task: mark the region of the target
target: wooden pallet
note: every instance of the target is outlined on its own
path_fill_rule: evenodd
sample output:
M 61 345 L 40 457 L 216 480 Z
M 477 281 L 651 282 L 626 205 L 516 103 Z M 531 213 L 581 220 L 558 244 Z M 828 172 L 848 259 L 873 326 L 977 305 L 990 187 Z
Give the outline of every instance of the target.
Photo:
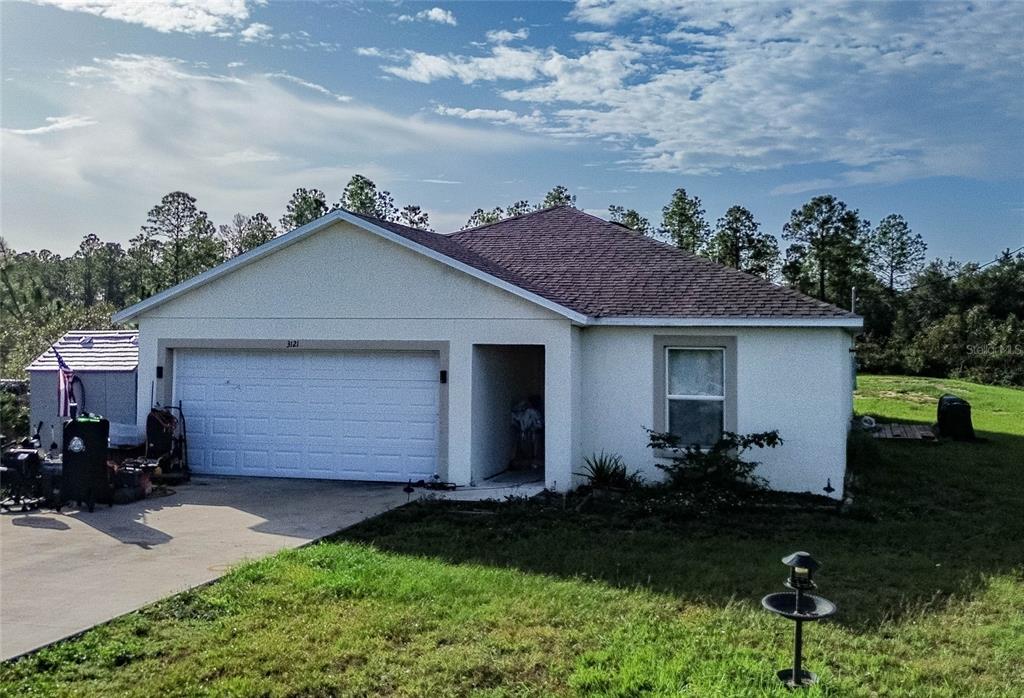
M 927 426 L 907 424 L 878 424 L 876 428 L 872 433 L 875 438 L 882 439 L 923 440 L 931 441 L 936 438 L 934 433 L 931 428 Z

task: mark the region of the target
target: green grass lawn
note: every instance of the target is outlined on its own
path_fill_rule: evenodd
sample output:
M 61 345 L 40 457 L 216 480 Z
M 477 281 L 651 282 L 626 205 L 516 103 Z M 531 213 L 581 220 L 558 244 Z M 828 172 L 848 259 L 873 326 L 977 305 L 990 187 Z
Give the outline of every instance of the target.
M 467 506 L 434 502 L 413 505 L 361 525 L 331 541 L 242 566 L 213 586 L 169 599 L 17 662 L 0 665 L 0 695 L 126 695 L 149 696 L 509 695 L 694 696 L 787 695 L 773 675 L 789 661 L 792 625 L 759 609 L 760 596 L 781 589 L 783 554 L 806 548 L 823 561 L 820 592 L 840 605 L 836 619 L 808 628 L 806 663 L 823 681 L 806 695 L 859 696 L 1024 696 L 1024 391 L 946 380 L 861 376 L 857 411 L 896 421 L 932 422 L 937 396 L 948 390 L 971 400 L 981 443 L 883 443 L 858 449 L 851 513 L 753 508 L 707 516 L 630 504 L 575 508 L 576 500 Z

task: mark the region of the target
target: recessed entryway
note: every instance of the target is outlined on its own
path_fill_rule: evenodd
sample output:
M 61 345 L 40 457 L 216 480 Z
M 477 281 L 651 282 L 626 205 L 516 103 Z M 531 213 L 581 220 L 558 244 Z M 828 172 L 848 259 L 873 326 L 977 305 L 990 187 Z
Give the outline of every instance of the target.
M 535 474 L 540 481 L 544 481 L 544 390 L 545 360 L 544 347 L 537 345 L 505 345 L 479 344 L 473 346 L 472 479 L 476 485 L 503 472 Z

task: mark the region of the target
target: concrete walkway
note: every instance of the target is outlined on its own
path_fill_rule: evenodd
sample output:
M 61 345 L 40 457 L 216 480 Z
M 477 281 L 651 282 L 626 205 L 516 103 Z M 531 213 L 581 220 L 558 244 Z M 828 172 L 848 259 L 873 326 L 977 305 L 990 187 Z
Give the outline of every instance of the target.
M 460 487 L 453 491 L 434 491 L 418 488 L 414 496 L 455 501 L 482 501 L 489 500 L 502 501 L 508 498 L 530 498 L 542 492 L 545 488 L 543 472 L 527 471 L 503 471 L 472 486 Z
M 197 477 L 171 495 L 108 508 L 99 504 L 94 512 L 50 511 L 0 514 L 0 658 L 6 659 L 78 632 L 182 590 L 216 579 L 234 564 L 307 543 L 407 502 L 402 486 L 291 479 Z

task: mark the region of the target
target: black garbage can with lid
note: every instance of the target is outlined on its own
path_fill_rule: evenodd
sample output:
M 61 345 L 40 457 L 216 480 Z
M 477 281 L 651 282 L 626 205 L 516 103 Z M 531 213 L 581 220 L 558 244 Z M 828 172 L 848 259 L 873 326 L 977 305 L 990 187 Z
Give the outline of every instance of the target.
M 107 464 L 109 421 L 96 415 L 81 415 L 65 422 L 63 433 L 63 473 L 60 502 L 77 501 L 80 506 L 87 506 L 91 512 L 97 502 L 112 504 L 112 489 Z
M 966 400 L 951 394 L 947 394 L 940 397 L 937 410 L 937 425 L 941 436 L 952 438 L 956 440 L 972 441 L 976 438 L 973 428 L 970 405 Z

